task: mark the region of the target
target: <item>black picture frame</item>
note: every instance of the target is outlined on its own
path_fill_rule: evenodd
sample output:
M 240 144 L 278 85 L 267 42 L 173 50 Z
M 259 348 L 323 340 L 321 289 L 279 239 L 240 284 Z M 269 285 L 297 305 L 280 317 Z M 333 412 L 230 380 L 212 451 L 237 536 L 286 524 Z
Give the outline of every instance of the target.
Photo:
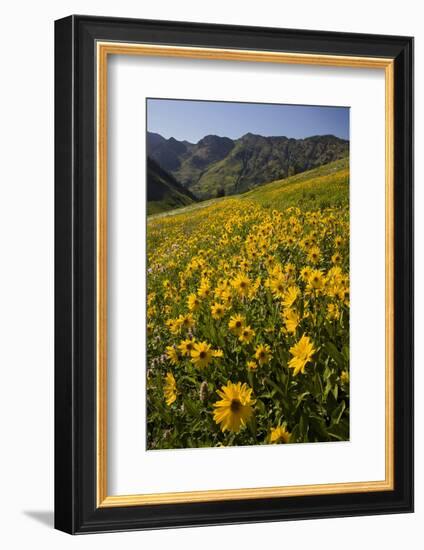
M 413 39 L 409 37 L 360 34 L 127 19 L 73 15 L 55 22 L 55 528 L 72 534 L 172 527 L 208 525 L 413 512 Z M 292 52 L 341 56 L 384 57 L 394 59 L 394 282 L 394 310 L 395 326 L 394 351 L 394 490 L 386 491 L 206 502 L 99 508 L 96 503 L 96 247 L 96 104 L 95 100 L 96 72 L 96 44 L 98 40 Z

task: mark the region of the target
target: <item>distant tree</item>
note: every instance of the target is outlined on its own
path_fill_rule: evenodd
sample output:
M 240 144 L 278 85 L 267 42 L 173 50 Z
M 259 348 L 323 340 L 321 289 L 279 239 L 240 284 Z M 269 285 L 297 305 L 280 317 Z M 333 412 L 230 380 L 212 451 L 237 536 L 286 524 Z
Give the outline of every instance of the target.
M 224 197 L 226 194 L 225 188 L 221 187 L 219 189 L 218 187 L 216 194 L 216 198 Z

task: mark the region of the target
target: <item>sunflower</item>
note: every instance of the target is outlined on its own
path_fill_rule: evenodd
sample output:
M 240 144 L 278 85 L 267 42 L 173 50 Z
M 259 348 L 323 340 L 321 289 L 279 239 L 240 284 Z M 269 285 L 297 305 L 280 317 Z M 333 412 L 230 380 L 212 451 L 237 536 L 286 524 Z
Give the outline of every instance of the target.
M 166 401 L 166 403 L 169 407 L 173 402 L 175 402 L 177 396 L 176 393 L 176 382 L 174 377 L 172 373 L 168 372 L 166 375 L 163 390 Z
M 317 263 L 320 257 L 320 251 L 319 247 L 315 246 L 313 246 L 309 251 L 308 256 L 308 260 L 312 263 Z
M 187 299 L 187 301 L 188 307 L 190 311 L 197 311 L 200 307 L 200 301 L 198 297 L 194 294 L 190 294 Z
M 167 346 L 166 349 L 166 355 L 169 360 L 173 365 L 177 365 L 179 362 L 181 358 L 177 350 L 172 346 Z
M 194 319 L 191 313 L 187 313 L 189 314 L 181 315 L 179 316 L 178 320 L 177 320 L 181 327 L 182 328 L 186 330 L 193 328 L 195 324 Z
M 211 290 L 209 280 L 207 279 L 202 279 L 197 293 L 200 298 L 206 298 L 211 294 Z
M 181 324 L 179 320 L 180 319 L 168 319 L 165 323 L 165 324 L 169 330 L 173 335 L 175 335 L 179 333 L 181 329 Z
M 226 310 L 223 304 L 216 302 L 211 306 L 211 313 L 213 318 L 217 320 L 221 319 L 224 315 Z
M 282 304 L 287 308 L 291 308 L 291 307 L 296 300 L 299 295 L 300 292 L 298 287 L 296 286 L 290 286 L 284 294 L 283 297 Z
M 231 306 L 232 299 L 232 295 L 230 290 L 228 289 L 223 291 L 222 290 L 221 298 L 222 302 L 227 306 Z
M 341 254 L 338 252 L 337 252 L 333 254 L 331 258 L 332 263 L 337 265 L 341 263 L 342 257 L 341 259 Z
M 338 305 L 331 303 L 327 305 L 327 319 L 332 320 L 338 320 L 340 317 L 340 313 Z
M 322 272 L 319 270 L 313 270 L 310 274 L 308 281 L 308 288 L 316 291 L 320 290 L 324 287 L 325 279 Z
M 285 294 L 286 288 L 286 284 L 285 279 L 283 275 L 280 275 L 276 277 L 271 279 L 269 283 L 269 286 L 273 294 L 276 298 L 283 298 Z
M 306 365 L 311 359 L 316 350 L 314 349 L 313 344 L 308 336 L 303 335 L 300 339 L 295 345 L 290 348 L 290 352 L 293 357 L 289 362 L 288 365 L 290 368 L 294 369 L 294 373 L 295 377 L 299 372 L 303 373 Z
M 195 341 L 192 339 L 184 339 L 186 340 L 182 340 L 178 346 L 178 348 L 183 356 L 190 356 L 191 352 L 194 348 Z
M 284 270 L 287 276 L 289 277 L 293 277 L 296 273 L 296 269 L 295 265 L 291 263 L 287 263 L 285 266 Z
M 164 280 L 162 284 L 164 288 L 164 289 L 169 290 L 172 288 L 172 285 L 170 281 L 168 280 Z
M 312 271 L 310 267 L 308 266 L 305 267 L 301 269 L 300 275 L 302 279 L 304 282 L 308 282 Z
M 212 361 L 213 355 L 213 350 L 211 349 L 211 345 L 206 342 L 200 342 L 194 344 L 194 349 L 190 352 L 191 356 L 191 360 L 197 368 L 203 368 L 207 366 Z
M 284 310 L 283 315 L 284 322 L 286 330 L 291 333 L 295 333 L 300 321 L 300 317 L 299 314 L 294 310 L 289 308 Z
M 242 330 L 239 336 L 239 339 L 241 342 L 250 343 L 254 337 L 255 335 L 255 331 L 249 326 L 245 326 Z
M 249 299 L 253 299 L 255 296 L 261 284 L 261 278 L 259 277 L 258 276 L 253 284 L 252 284 L 248 295 Z
M 247 368 L 250 370 L 256 370 L 258 368 L 258 364 L 254 361 L 252 360 L 247 362 Z
M 340 376 L 340 380 L 342 384 L 347 384 L 349 381 L 349 373 L 346 371 L 342 371 Z
M 230 289 L 230 284 L 228 280 L 224 279 L 220 280 L 214 291 L 214 296 L 219 299 L 222 297 L 222 293 Z M 225 272 L 225 266 L 221 266 L 220 269 Z
M 245 297 L 248 295 L 251 283 L 251 282 L 248 276 L 243 273 L 242 273 L 238 275 L 237 276 L 231 283 L 233 287 L 240 296 Z
M 308 250 L 312 245 L 313 244 L 310 239 L 306 237 L 301 242 L 301 246 L 304 250 Z
M 214 420 L 220 427 L 223 432 L 227 430 L 237 434 L 246 424 L 254 412 L 252 406 L 256 401 L 251 398 L 252 390 L 246 383 L 241 384 L 240 382 L 234 384 L 229 380 L 226 386 L 222 386 L 216 393 L 222 398 L 214 404 Z
M 271 350 L 268 344 L 262 344 L 258 345 L 255 351 L 255 357 L 258 361 L 260 365 L 262 365 L 269 362 L 270 361 L 272 357 Z
M 273 444 L 285 443 L 289 443 L 291 435 L 288 431 L 285 426 L 278 426 L 274 428 L 271 428 L 271 432 L 269 438 L 269 442 Z
M 235 334 L 239 336 L 241 333 L 244 327 L 245 319 L 242 315 L 237 314 L 237 315 L 232 316 L 228 324 L 229 329 Z

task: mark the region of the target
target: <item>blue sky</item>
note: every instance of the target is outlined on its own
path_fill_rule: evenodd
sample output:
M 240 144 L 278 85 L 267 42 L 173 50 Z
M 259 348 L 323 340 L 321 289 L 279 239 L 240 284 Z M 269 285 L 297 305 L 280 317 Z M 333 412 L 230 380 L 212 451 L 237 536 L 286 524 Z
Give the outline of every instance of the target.
M 245 103 L 181 100 L 155 99 L 147 99 L 147 121 L 148 131 L 158 133 L 167 138 L 173 137 L 179 140 L 186 140 L 195 143 L 206 135 L 213 134 L 236 139 L 249 132 L 265 136 L 285 136 L 295 138 L 303 138 L 315 135 L 331 134 L 344 139 L 349 139 L 349 107 L 334 107 Z

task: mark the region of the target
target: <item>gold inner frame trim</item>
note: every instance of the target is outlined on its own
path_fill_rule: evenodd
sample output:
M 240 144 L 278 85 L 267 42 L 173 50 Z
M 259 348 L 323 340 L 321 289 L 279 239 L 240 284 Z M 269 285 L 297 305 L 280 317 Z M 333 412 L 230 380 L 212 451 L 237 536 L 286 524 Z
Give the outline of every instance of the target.
M 97 212 L 97 339 L 96 343 L 97 377 L 97 507 L 137 506 L 153 504 L 163 504 L 297 496 L 385 491 L 394 490 L 394 288 L 394 60 L 389 58 L 358 57 L 246 50 L 167 46 L 146 44 L 98 41 L 96 45 L 97 63 Z M 386 309 L 385 316 L 386 330 L 385 349 L 385 480 L 374 481 L 233 489 L 109 496 L 107 490 L 107 63 L 109 55 L 129 55 L 256 62 L 378 69 L 385 69 L 385 133 L 386 137 L 385 178 L 385 224 Z

